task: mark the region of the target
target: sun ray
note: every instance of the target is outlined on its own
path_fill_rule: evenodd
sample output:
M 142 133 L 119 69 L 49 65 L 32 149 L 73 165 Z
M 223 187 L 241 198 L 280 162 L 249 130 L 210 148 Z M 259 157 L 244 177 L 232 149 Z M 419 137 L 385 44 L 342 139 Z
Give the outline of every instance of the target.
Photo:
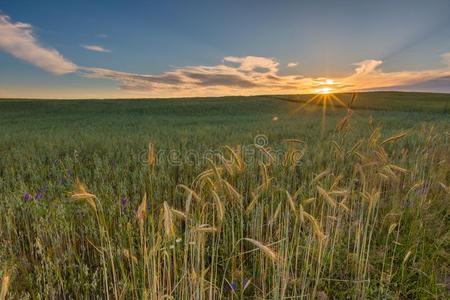
M 301 111 L 304 107 L 312 102 L 316 99 L 322 95 L 317 94 L 308 100 L 303 104 L 293 111 L 292 113 L 295 113 Z
M 339 98 L 334 94 L 330 94 L 331 98 L 332 98 L 337 101 L 341 106 L 342 104 L 342 107 L 347 107 L 348 105 L 346 104 Z

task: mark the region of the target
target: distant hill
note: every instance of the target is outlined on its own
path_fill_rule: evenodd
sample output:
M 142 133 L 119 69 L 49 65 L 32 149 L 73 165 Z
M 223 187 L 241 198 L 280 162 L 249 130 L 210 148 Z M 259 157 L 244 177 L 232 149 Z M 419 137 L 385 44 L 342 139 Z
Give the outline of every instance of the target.
M 351 108 L 358 109 L 383 110 L 406 111 L 442 112 L 450 113 L 450 94 L 442 93 L 403 92 L 393 91 L 379 91 L 375 92 L 369 92 L 355 93 L 356 97 Z M 310 99 L 316 95 L 280 95 L 278 96 L 267 96 L 283 101 L 306 103 Z M 334 94 L 334 96 L 342 100 L 342 101 L 346 106 L 350 102 L 353 94 L 349 93 L 342 93 L 340 94 Z M 343 106 L 335 100 L 331 103 L 336 106 Z M 314 101 L 310 103 L 316 103 L 321 104 L 320 102 Z
M 441 93 L 386 91 L 378 91 L 374 92 L 346 93 L 337 93 L 332 95 L 342 100 L 341 104 L 330 95 L 304 94 L 292 95 L 268 95 L 246 96 L 203 97 L 181 98 L 104 99 L 66 99 L 62 100 L 56 99 L 0 99 L 3 110 L 8 109 L 8 104 L 13 104 L 10 108 L 14 110 L 17 106 L 42 110 L 56 108 L 61 109 L 66 107 L 70 110 L 75 109 L 81 109 L 75 104 L 85 105 L 88 100 L 90 109 L 100 104 L 105 109 L 105 104 L 115 102 L 114 108 L 126 109 L 137 108 L 148 109 L 147 105 L 141 102 L 146 101 L 157 102 L 152 105 L 152 109 L 162 107 L 163 111 L 167 109 L 179 110 L 183 112 L 192 111 L 195 115 L 200 108 L 202 112 L 213 110 L 223 110 L 238 113 L 246 111 L 267 111 L 290 110 L 306 103 L 313 105 L 322 105 L 324 99 L 328 96 L 327 106 L 336 107 L 347 107 L 354 94 L 356 97 L 352 104 L 352 109 L 379 110 L 421 112 L 437 112 L 450 113 L 450 94 Z M 282 101 L 287 105 L 279 105 Z M 308 101 L 315 97 L 313 102 Z M 116 102 L 124 102 L 120 104 Z M 83 110 L 88 108 L 80 108 Z

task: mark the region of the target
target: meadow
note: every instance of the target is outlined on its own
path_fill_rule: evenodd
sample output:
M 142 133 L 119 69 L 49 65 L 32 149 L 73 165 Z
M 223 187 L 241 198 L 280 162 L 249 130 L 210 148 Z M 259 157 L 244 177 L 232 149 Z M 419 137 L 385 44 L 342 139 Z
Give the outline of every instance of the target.
M 309 299 L 446 299 L 450 283 L 450 198 L 450 94 L 374 92 L 357 94 L 350 108 L 328 103 L 326 113 L 320 102 L 304 105 L 312 95 L 233 97 L 201 99 L 118 100 L 0 100 L 0 276 L 2 280 L 0 299 Z M 345 104 L 351 103 L 353 95 L 338 95 Z

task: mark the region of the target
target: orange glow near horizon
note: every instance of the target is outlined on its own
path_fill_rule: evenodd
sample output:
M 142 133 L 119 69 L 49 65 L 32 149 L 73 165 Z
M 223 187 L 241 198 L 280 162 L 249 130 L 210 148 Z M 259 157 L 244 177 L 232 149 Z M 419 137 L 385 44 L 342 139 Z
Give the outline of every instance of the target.
M 334 80 L 332 79 L 326 79 L 318 83 L 319 84 L 319 88 L 316 91 L 317 94 L 331 94 L 335 90 L 334 87 L 336 84 Z
M 328 94 L 332 93 L 333 89 L 329 87 L 323 87 L 325 88 L 320 88 L 318 91 L 319 94 Z

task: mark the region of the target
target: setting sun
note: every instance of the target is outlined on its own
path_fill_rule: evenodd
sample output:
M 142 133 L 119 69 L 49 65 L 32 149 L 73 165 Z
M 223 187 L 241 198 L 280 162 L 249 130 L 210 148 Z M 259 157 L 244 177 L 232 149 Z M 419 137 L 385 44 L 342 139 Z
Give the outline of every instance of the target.
M 323 87 L 325 88 L 320 88 L 318 91 L 319 94 L 328 94 L 332 93 L 333 89 L 329 87 Z

